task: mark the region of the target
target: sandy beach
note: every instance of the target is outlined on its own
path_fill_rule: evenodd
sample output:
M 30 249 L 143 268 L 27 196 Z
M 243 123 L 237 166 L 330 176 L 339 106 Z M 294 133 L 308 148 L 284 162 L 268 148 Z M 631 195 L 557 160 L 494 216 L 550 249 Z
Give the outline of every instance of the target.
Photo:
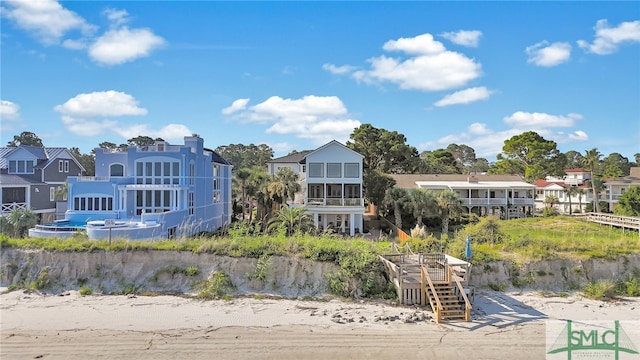
M 51 296 L 14 290 L 0 295 L 0 359 L 214 359 L 422 359 L 429 358 L 452 359 L 540 359 L 545 357 L 545 325 L 548 320 L 640 320 L 640 300 L 628 298 L 605 302 L 586 299 L 577 294 L 564 297 L 549 297 L 535 291 L 502 293 L 485 290 L 477 290 L 471 322 L 451 322 L 436 324 L 431 318 L 431 309 L 409 306 L 398 306 L 390 302 L 348 301 L 335 299 L 316 301 L 252 297 L 241 297 L 228 301 L 205 301 L 176 296 L 106 296 L 98 295 L 82 296 L 75 290 Z M 626 328 L 630 336 L 640 338 L 639 330 Z

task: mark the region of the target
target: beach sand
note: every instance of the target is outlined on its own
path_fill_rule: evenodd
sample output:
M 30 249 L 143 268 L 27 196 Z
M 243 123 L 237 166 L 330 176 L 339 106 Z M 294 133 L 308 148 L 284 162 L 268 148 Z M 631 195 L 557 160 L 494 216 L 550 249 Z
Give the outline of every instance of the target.
M 322 301 L 280 299 L 269 297 L 241 297 L 230 300 L 205 301 L 177 296 L 80 295 L 76 290 L 56 295 L 45 295 L 20 291 L 6 292 L 0 295 L 0 359 L 397 359 L 512 359 L 542 359 L 547 353 L 545 327 L 547 320 L 640 320 L 640 300 L 626 297 L 615 301 L 597 301 L 586 299 L 577 294 L 561 297 L 548 297 L 536 291 L 502 293 L 477 289 L 471 322 L 455 321 L 436 324 L 431 318 L 431 309 L 412 306 L 397 306 L 390 302 L 352 301 L 335 299 Z M 633 337 L 640 336 L 635 329 L 624 329 Z

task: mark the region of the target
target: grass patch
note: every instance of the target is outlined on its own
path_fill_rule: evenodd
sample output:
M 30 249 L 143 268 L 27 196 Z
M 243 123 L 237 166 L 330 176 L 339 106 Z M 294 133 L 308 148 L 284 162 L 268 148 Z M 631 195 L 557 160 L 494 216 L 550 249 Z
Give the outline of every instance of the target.
M 216 299 L 229 299 L 235 291 L 235 287 L 228 276 L 222 272 L 216 271 L 211 274 L 207 280 L 200 282 L 196 285 L 197 297 L 201 299 L 211 300 Z

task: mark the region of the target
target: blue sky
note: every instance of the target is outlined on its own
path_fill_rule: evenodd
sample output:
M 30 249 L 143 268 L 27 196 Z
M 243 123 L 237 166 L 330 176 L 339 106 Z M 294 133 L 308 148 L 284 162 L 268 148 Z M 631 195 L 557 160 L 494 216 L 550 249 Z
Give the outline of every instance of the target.
M 1 1 L 1 145 L 23 131 L 33 131 L 49 146 L 79 147 L 85 154 L 104 140 L 118 144 L 138 135 L 158 137 L 180 145 L 183 135 L 200 134 L 209 148 L 231 144 L 269 144 L 279 157 L 293 150 L 312 149 L 333 139 L 346 142 L 355 127 L 366 123 L 405 135 L 408 143 L 420 151 L 444 148 L 450 143 L 467 144 L 476 150 L 477 155 L 493 161 L 509 137 L 531 130 L 557 142 L 560 151 L 583 151 L 596 147 L 605 155 L 617 151 L 631 160 L 640 149 L 640 2 L 333 2 L 101 1 L 6 1 Z

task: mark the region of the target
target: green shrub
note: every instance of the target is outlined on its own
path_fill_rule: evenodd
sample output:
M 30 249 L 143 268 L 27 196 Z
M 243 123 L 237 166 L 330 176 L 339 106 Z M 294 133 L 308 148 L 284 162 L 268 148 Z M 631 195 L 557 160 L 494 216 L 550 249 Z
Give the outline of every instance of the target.
M 79 294 L 83 296 L 90 295 L 94 292 L 93 291 L 90 287 L 86 286 L 80 287 Z
M 213 299 L 228 298 L 232 292 L 235 292 L 235 287 L 227 275 L 220 271 L 216 271 L 211 274 L 207 280 L 200 282 L 196 285 L 196 289 L 198 292 L 197 297 L 203 299 L 211 300 Z
M 589 298 L 597 300 L 608 299 L 615 297 L 616 285 L 614 281 L 608 280 L 600 280 L 598 281 L 589 283 L 583 290 L 584 295 Z
M 51 277 L 50 275 L 51 267 L 47 266 L 44 266 L 40 271 L 37 276 L 35 280 L 30 283 L 29 288 L 29 289 L 34 290 L 39 290 L 44 289 L 51 285 Z

